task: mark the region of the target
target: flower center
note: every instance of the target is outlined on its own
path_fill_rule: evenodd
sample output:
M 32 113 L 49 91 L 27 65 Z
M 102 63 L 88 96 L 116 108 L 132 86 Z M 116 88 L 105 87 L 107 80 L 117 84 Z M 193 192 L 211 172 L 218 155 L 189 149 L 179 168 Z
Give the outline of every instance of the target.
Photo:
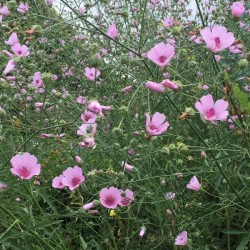
M 74 177 L 72 180 L 72 184 L 73 186 L 77 186 L 79 184 L 80 180 L 78 177 Z
M 22 55 L 22 51 L 20 49 L 17 53 L 20 55 Z
M 215 115 L 215 111 L 214 108 L 212 108 L 206 112 L 207 118 L 210 118 L 214 116 Z
M 148 127 L 152 130 L 157 130 L 157 127 L 155 125 L 151 125 Z
M 19 173 L 21 178 L 26 178 L 30 175 L 30 171 L 26 168 L 28 167 L 23 167 L 20 171 Z
M 215 37 L 214 39 L 216 47 L 220 47 L 220 38 L 219 37 Z
M 111 196 L 107 196 L 105 200 L 106 204 L 109 205 L 113 205 L 113 204 L 115 200 L 115 198 Z
M 167 59 L 166 56 L 160 56 L 158 59 L 158 60 L 160 63 L 164 63 L 166 60 Z

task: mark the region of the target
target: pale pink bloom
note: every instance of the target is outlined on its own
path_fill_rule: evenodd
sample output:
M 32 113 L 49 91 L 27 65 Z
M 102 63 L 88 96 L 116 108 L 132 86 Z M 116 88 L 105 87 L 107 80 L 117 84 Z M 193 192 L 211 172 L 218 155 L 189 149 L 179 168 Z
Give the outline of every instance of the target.
M 123 168 L 129 172 L 133 170 L 134 168 L 135 167 L 131 165 L 126 162 L 122 161 L 121 165 Z
M 96 114 L 90 111 L 86 110 L 81 116 L 81 119 L 86 123 L 95 123 L 96 119 Z
M 234 43 L 235 39 L 235 38 L 232 32 L 227 32 L 227 30 L 225 27 L 217 25 L 216 25 L 212 27 L 207 27 L 201 30 L 200 33 L 207 46 L 211 51 L 216 52 L 221 51 L 227 48 Z
M 211 6 L 208 10 L 208 14 L 213 14 L 214 11 L 215 13 L 216 7 L 217 6 Z
M 145 233 L 146 229 L 146 227 L 142 226 L 144 227 L 141 227 L 139 234 L 140 237 L 143 237 Z
M 85 7 L 80 7 L 77 9 L 78 13 L 82 15 L 86 10 Z
M 103 116 L 102 111 L 102 107 L 98 101 L 96 100 L 92 100 L 94 101 L 90 101 L 87 107 L 88 107 L 89 110 L 94 113 L 98 115 Z
M 172 211 L 168 209 L 166 209 L 166 214 L 168 215 L 172 215 Z
M 248 92 L 250 92 L 250 85 L 246 85 L 245 87 L 244 85 L 244 90 Z
M 85 104 L 87 101 L 87 97 L 85 96 L 80 96 L 76 98 L 76 102 L 80 104 Z
M 8 187 L 7 184 L 3 183 L 4 182 L 0 182 L 0 190 L 6 189 Z
M 132 201 L 134 201 L 134 195 L 133 191 L 132 191 L 129 189 L 124 190 L 126 191 L 120 190 L 121 198 L 119 202 L 118 203 L 119 205 L 123 207 L 125 206 L 129 206 Z M 122 195 L 125 194 L 125 196 Z
M 202 84 L 201 88 L 204 90 L 208 90 L 209 88 L 209 86 L 204 84 L 203 86 Z
M 75 189 L 80 186 L 80 185 L 85 179 L 85 178 L 82 173 L 82 169 L 80 167 L 76 166 L 73 167 L 75 168 L 69 167 L 63 172 L 62 183 L 63 185 L 68 186 L 71 191 Z
M 241 44 L 235 44 L 237 45 L 233 45 L 229 47 L 229 49 L 230 53 L 235 54 L 241 54 L 242 53 L 243 45 Z
M 157 112 L 153 115 L 152 120 L 152 122 L 149 113 L 146 113 L 146 130 L 147 134 L 152 136 L 157 135 L 159 135 L 167 131 L 168 127 L 169 127 L 169 123 L 166 121 L 165 123 L 166 118 L 165 115 L 158 112 Z
M 37 107 L 41 107 L 45 104 L 42 102 L 36 102 L 35 105 Z
M 103 188 L 100 192 L 99 197 L 100 195 L 100 201 L 103 206 L 107 208 L 114 209 L 117 207 L 122 198 L 119 190 L 113 186 L 109 188 Z
M 56 177 L 52 180 L 52 187 L 59 189 L 63 189 L 65 186 L 62 182 L 62 178 L 64 177 L 62 174 Z
M 136 154 L 136 151 L 135 150 L 131 148 L 131 149 L 128 150 L 128 154 L 132 155 Z
M 125 87 L 122 89 L 122 92 L 127 94 L 128 93 L 132 90 L 133 87 L 130 85 Z
M 193 176 L 190 181 L 186 186 L 186 188 L 191 189 L 195 191 L 199 191 L 201 189 L 201 185 L 198 180 L 196 176 Z
M 91 148 L 95 146 L 96 145 L 94 139 L 95 138 L 89 137 L 85 137 L 82 143 L 81 141 L 79 144 L 80 147 L 88 148 Z
M 94 136 L 96 132 L 97 124 L 95 123 L 91 124 L 89 123 L 85 123 L 87 124 L 82 124 L 79 128 L 78 132 L 77 130 L 77 135 L 79 135 L 87 137 L 89 136 L 87 135 Z
M 241 17 L 244 13 L 245 10 L 244 3 L 243 3 L 239 1 L 237 2 L 233 2 L 232 6 L 231 7 L 232 15 L 235 17 Z
M 8 51 L 4 50 L 1 51 L 4 52 L 9 58 L 13 58 L 13 54 Z
M 195 38 L 194 41 L 196 44 L 201 44 L 202 42 L 201 37 L 199 36 Z
M 52 75 L 52 80 L 55 81 L 58 79 L 58 76 L 55 74 Z
M 173 82 L 168 79 L 166 79 L 162 81 L 161 84 L 166 88 L 173 90 L 175 90 L 179 88 L 179 85 L 177 83 Z
M 17 11 L 19 12 L 23 14 L 24 14 L 29 11 L 29 4 L 27 3 L 22 3 L 18 6 Z
M 82 160 L 80 156 L 75 156 L 75 158 L 76 162 L 80 164 L 81 162 L 82 164 Z
M 14 44 L 12 47 L 11 46 L 13 52 L 19 57 L 26 57 L 30 55 L 29 49 L 26 45 L 22 45 L 19 43 Z
M 118 36 L 118 32 L 116 26 L 117 25 L 113 23 L 108 29 L 107 31 L 107 35 L 113 39 L 117 37 Z
M 175 199 L 176 195 L 176 193 L 172 192 L 168 192 L 165 194 L 165 198 L 168 200 L 172 200 Z
M 155 82 L 149 81 L 148 80 L 145 84 L 147 88 L 157 93 L 164 93 L 165 89 L 165 87 L 161 84 Z
M 25 153 L 21 155 L 19 154 L 15 155 L 10 161 L 12 165 L 11 171 L 13 174 L 18 176 L 22 179 L 29 179 L 36 175 L 38 175 L 40 174 L 41 166 L 42 165 L 38 164 L 37 158 L 29 153 L 25 152 Z
M 43 139 L 45 139 L 49 138 L 53 135 L 52 134 L 48 134 L 44 133 L 39 136 Z
M 91 202 L 89 203 L 88 203 L 83 206 L 83 210 L 87 211 L 88 210 L 95 207 L 96 206 L 95 202 Z
M 171 60 L 175 53 L 174 48 L 173 46 L 169 44 L 165 44 L 162 42 L 156 45 L 152 48 L 150 50 L 147 54 L 148 59 L 155 63 L 156 64 L 161 67 L 165 67 L 168 66 Z
M 163 20 L 163 23 L 166 28 L 167 27 L 172 27 L 174 23 L 174 18 L 171 16 L 168 17 Z
M 52 6 L 54 2 L 54 0 L 45 0 L 45 2 L 48 6 Z
M 200 156 L 204 158 L 206 157 L 206 155 L 205 151 L 201 151 Z
M 41 72 L 35 72 L 33 76 L 33 86 L 37 88 L 39 88 L 43 87 L 43 81 Z
M 221 56 L 219 55 L 215 55 L 215 59 L 218 63 L 221 59 Z
M 16 66 L 16 61 L 15 63 L 14 59 L 10 59 L 5 68 L 3 72 L 4 76 L 5 75 L 9 74 L 13 69 L 14 71 L 14 69 Z
M 246 26 L 246 23 L 244 22 L 239 22 L 240 29 L 241 28 L 242 28 Z
M 16 44 L 16 43 L 20 43 L 19 42 L 16 32 L 13 32 L 10 36 L 8 40 L 4 42 L 7 43 L 5 44 L 12 46 Z
M 188 236 L 187 231 L 183 231 L 176 237 L 175 241 L 175 245 L 180 246 L 186 246 L 188 243 Z
M 226 110 L 228 106 L 228 102 L 221 99 L 216 101 L 215 104 L 212 95 L 208 94 L 209 95 L 202 96 L 200 99 L 200 103 L 199 101 L 195 103 L 195 107 L 200 113 L 201 117 L 205 120 L 209 121 L 226 120 L 226 119 L 228 115 L 228 111 Z
M 10 15 L 10 12 L 7 6 L 5 4 L 4 6 L 0 8 L 0 14 L 4 16 L 6 16 Z
M 164 78 L 169 78 L 171 76 L 169 72 L 164 72 L 163 75 Z
M 101 75 L 99 74 L 101 74 L 99 70 L 95 68 L 91 68 L 87 67 L 85 69 L 85 76 L 91 81 L 93 81 Z

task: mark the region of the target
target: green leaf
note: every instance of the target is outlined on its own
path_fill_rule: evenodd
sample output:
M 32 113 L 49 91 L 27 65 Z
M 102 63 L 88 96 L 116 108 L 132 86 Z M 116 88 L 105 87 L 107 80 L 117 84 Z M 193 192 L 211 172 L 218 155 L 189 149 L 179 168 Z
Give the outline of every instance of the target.
M 240 107 L 241 111 L 247 111 L 248 114 L 250 114 L 250 102 L 248 100 L 248 94 L 242 91 L 238 86 L 239 85 L 234 85 L 233 88 L 234 93 L 238 100 Z

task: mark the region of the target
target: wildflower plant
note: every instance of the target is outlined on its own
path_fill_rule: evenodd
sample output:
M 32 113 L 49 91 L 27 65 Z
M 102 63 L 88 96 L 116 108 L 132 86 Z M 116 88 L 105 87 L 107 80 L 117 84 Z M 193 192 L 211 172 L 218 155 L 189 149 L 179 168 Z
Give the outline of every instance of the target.
M 0 143 L 0 249 L 217 249 L 244 249 L 248 247 L 250 238 L 249 217 L 250 194 L 249 169 L 249 127 L 250 104 L 249 100 L 250 70 L 250 25 L 249 21 L 250 7 L 247 1 L 234 2 L 228 1 L 192 1 L 198 12 L 192 11 L 188 1 L 136 0 L 106 1 L 27 0 L 23 1 L 3 1 L 0 5 Z

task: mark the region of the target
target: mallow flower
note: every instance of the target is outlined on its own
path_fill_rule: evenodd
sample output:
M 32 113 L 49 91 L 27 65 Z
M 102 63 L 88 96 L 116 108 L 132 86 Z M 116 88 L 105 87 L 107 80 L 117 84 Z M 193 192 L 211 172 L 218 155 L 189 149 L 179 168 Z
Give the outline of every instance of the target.
M 152 121 L 149 114 L 150 113 L 146 113 L 146 131 L 148 135 L 152 136 L 159 135 L 167 131 L 169 124 L 166 120 L 165 122 L 166 118 L 165 115 L 158 112 L 156 112 L 152 117 Z
M 226 120 L 226 119 L 228 115 L 228 111 L 226 110 L 228 107 L 228 102 L 221 99 L 216 101 L 215 104 L 211 94 L 209 94 L 201 97 L 200 100 L 195 103 L 195 107 L 199 112 L 203 120 L 210 121 L 210 122 L 220 120 Z
M 153 47 L 154 48 L 151 48 L 147 54 L 148 59 L 155 63 L 156 64 L 161 67 L 165 67 L 168 66 L 171 60 L 175 53 L 174 48 L 172 45 L 161 42 Z
M 232 32 L 228 32 L 226 28 L 224 26 L 216 25 L 212 27 L 207 27 L 201 30 L 200 33 L 207 46 L 212 52 L 216 52 L 221 51 L 227 48 L 233 44 L 235 40 L 234 34 Z

